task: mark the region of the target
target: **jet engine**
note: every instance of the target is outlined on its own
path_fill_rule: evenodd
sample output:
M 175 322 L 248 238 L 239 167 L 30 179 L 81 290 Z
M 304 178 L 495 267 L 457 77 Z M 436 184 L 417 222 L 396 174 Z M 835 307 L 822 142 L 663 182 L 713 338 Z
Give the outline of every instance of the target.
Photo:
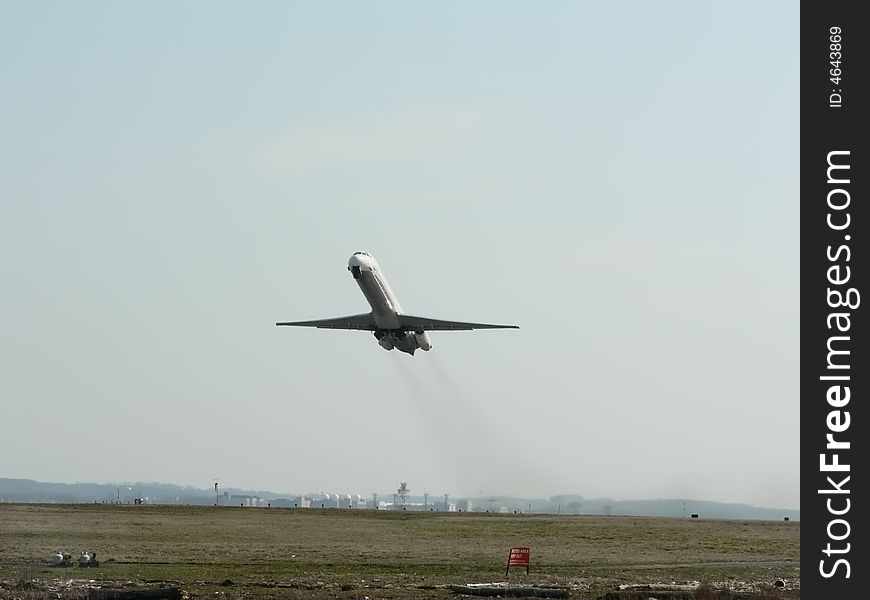
M 413 334 L 418 348 L 425 351 L 429 351 L 432 346 L 428 334 L 423 331 L 421 331 Z
M 373 332 L 380 346 L 387 350 L 391 350 L 395 348 L 399 350 L 413 355 L 418 348 L 425 350 L 429 350 L 431 346 L 428 336 L 425 332 L 416 333 L 397 330 L 390 330 L 386 331 L 381 330 Z

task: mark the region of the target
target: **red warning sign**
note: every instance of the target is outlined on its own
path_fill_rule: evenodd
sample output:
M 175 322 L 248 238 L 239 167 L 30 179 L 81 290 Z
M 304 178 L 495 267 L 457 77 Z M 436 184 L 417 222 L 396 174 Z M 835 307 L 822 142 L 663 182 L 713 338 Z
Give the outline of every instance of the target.
M 530 561 L 530 548 L 526 547 L 515 547 L 510 549 L 508 564 L 506 570 L 506 575 L 507 575 L 510 567 L 515 566 L 526 567 L 527 575 L 529 571 Z

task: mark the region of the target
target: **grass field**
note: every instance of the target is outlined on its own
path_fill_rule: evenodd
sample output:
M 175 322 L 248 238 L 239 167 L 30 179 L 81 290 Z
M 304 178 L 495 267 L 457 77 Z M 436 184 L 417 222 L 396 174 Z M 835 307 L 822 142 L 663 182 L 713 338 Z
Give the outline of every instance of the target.
M 0 504 L 0 538 L 3 548 L 0 597 L 17 597 L 10 591 L 33 579 L 41 591 L 51 586 L 55 597 L 76 597 L 83 583 L 59 584 L 69 580 L 95 580 L 92 585 L 114 586 L 155 585 L 159 582 L 180 587 L 190 597 L 235 598 L 447 598 L 455 595 L 444 585 L 500 581 L 568 587 L 575 598 L 593 598 L 627 584 L 708 582 L 717 588 L 742 589 L 744 599 L 780 580 L 787 582 L 785 591 L 777 591 L 776 597 L 799 597 L 799 523 L 626 517 L 574 516 L 220 507 Z M 96 551 L 102 564 L 96 569 L 59 569 L 48 567 L 51 553 L 58 548 L 77 557 L 82 550 Z M 505 577 L 506 555 L 512 545 L 532 548 L 532 568 L 528 577 L 521 568 Z

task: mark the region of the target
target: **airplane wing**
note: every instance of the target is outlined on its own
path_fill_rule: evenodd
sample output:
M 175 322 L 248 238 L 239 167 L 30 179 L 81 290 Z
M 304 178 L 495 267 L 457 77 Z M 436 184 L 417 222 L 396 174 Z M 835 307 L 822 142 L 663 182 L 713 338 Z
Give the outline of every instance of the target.
M 442 320 L 401 314 L 399 317 L 401 325 L 410 330 L 434 331 L 451 330 L 497 329 L 511 328 L 520 329 L 515 325 L 503 325 L 465 322 Z
M 305 321 L 287 322 L 279 322 L 275 324 L 278 326 L 292 326 L 311 327 L 331 329 L 358 330 L 362 330 L 373 331 L 377 328 L 370 312 L 364 314 L 355 315 L 326 319 Z

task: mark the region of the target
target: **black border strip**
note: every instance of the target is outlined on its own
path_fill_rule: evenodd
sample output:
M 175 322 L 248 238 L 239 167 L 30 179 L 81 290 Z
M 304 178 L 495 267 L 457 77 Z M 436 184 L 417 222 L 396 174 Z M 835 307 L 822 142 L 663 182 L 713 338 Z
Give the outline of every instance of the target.
M 808 598 L 857 598 L 866 595 L 865 570 L 868 563 L 866 523 L 867 495 L 858 491 L 870 482 L 857 454 L 867 452 L 866 436 L 868 415 L 865 407 L 870 395 L 870 362 L 867 358 L 870 288 L 866 285 L 870 262 L 867 255 L 870 213 L 866 180 L 870 173 L 865 147 L 868 131 L 860 122 L 870 120 L 870 100 L 866 93 L 866 75 L 870 70 L 866 52 L 870 23 L 858 19 L 858 3 L 849 4 L 804 1 L 801 8 L 801 447 L 801 594 Z

